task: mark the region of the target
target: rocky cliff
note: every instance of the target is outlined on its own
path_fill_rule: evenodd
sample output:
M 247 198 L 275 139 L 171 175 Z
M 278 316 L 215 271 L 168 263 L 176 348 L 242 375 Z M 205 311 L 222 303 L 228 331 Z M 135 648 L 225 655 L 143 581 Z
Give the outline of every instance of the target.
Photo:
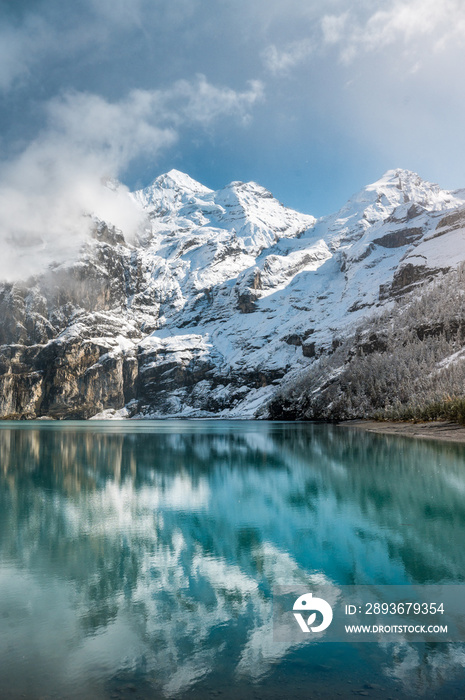
M 287 209 L 258 184 L 234 182 L 216 193 L 175 170 L 158 178 L 151 186 L 132 195 L 147 220 L 136 241 L 130 242 L 108 222 L 95 222 L 80 256 L 21 283 L 0 283 L 0 416 L 4 418 L 54 418 L 198 416 L 251 417 L 262 414 L 265 405 L 292 377 L 309 370 L 320 357 L 331 355 L 366 317 L 379 314 L 421 283 L 439 278 L 465 261 L 465 201 L 461 195 L 445 191 L 407 171 L 394 170 L 356 195 L 336 214 L 319 219 Z

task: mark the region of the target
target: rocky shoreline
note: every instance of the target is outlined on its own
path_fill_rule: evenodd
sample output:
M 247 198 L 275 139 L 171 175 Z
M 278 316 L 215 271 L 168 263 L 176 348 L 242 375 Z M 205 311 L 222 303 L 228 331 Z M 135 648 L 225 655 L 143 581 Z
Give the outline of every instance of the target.
M 429 439 L 454 442 L 461 442 L 465 443 L 465 426 L 460 425 L 452 422 L 442 421 L 418 422 L 419 423 L 407 422 L 375 421 L 371 420 L 352 420 L 338 423 L 339 427 L 358 429 L 373 433 L 394 435 L 425 439 Z

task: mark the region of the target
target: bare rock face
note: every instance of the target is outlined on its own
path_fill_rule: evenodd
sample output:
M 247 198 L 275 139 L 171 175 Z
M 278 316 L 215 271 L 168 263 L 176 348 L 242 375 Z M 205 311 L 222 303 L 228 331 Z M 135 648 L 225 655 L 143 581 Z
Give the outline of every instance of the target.
M 44 346 L 3 346 L 0 352 L 0 408 L 3 419 L 18 419 L 45 416 L 52 418 L 88 418 L 107 408 L 120 408 L 133 397 L 137 375 L 134 371 L 136 364 L 135 359 L 113 354 L 111 348 L 83 338 L 75 337 L 65 341 L 52 341 Z
M 409 245 L 420 239 L 423 234 L 423 230 L 420 228 L 411 227 L 413 228 L 398 229 L 388 233 L 379 238 L 374 239 L 373 242 L 374 243 L 387 248 L 396 248 Z
M 6 419 L 16 419 L 40 417 L 86 419 L 108 408 L 121 408 L 136 395 L 138 369 L 133 340 L 142 337 L 135 321 L 124 323 L 124 317 L 127 313 L 128 295 L 137 291 L 140 280 L 140 262 L 126 245 L 121 233 L 100 225 L 94 242 L 90 241 L 77 262 L 50 270 L 45 274 L 21 284 L 5 284 L 0 287 L 0 315 L 4 319 L 0 326 L 0 416 Z M 124 333 L 126 343 L 123 349 L 116 339 Z
M 216 193 L 175 170 L 159 178 L 150 187 L 133 195 L 148 221 L 138 240 L 128 244 L 122 232 L 102 222 L 95 226 L 79 257 L 26 281 L 0 284 L 0 418 L 20 419 L 37 417 L 86 419 L 109 411 L 118 416 L 190 416 L 255 417 L 287 378 L 311 367 L 320 356 L 336 352 L 339 343 L 364 319 L 426 280 L 431 280 L 465 260 L 465 201 L 407 171 L 395 170 L 361 191 L 335 214 L 319 219 L 284 208 L 269 192 L 254 183 L 233 183 Z M 376 352 L 383 339 L 375 335 L 364 342 L 363 353 Z M 433 326 L 425 321 L 425 334 Z
M 40 414 L 40 406 L 44 391 L 42 373 L 30 368 L 38 351 L 38 347 L 27 348 L 23 346 L 14 345 L 12 346 L 3 346 L 0 350 L 0 410 L 2 418 L 9 419 L 34 418 Z
M 44 347 L 37 357 L 36 366 L 43 376 L 44 395 L 40 408 L 41 414 L 56 418 L 88 418 L 107 406 L 118 407 L 124 405 L 122 362 L 122 357 L 113 357 L 108 353 L 102 354 L 102 348 L 93 342 L 79 339 L 64 343 L 52 343 Z

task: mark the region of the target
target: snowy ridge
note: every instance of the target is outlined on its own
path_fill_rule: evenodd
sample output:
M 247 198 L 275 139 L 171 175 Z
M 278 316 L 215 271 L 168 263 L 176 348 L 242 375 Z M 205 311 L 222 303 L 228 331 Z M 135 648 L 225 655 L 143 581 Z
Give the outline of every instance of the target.
M 337 213 L 318 219 L 286 208 L 258 184 L 235 182 L 215 192 L 175 169 L 157 178 L 152 185 L 131 195 L 148 217 L 145 229 L 136 245 L 128 244 L 121 233 L 109 227 L 88 248 L 82 262 L 70 264 L 74 275 L 85 279 L 85 297 L 80 290 L 66 305 L 53 306 L 48 318 L 35 310 L 39 302 L 24 302 L 26 316 L 47 328 L 47 346 L 93 343 L 96 360 L 83 368 L 85 378 L 91 370 L 101 378 L 104 364 L 112 361 L 121 385 L 117 398 L 106 401 L 103 390 L 92 414 L 105 410 L 104 415 L 254 417 L 283 382 L 311 365 L 319 355 L 331 353 L 341 336 L 349 335 L 363 318 L 379 311 L 420 282 L 434 278 L 465 260 L 465 202 L 462 191 L 450 193 L 410 172 L 400 169 L 388 171 L 382 178 L 354 195 Z M 44 342 L 18 340 L 11 331 L 6 344 Z M 41 397 L 40 410 L 53 414 L 50 404 Z M 48 298 L 39 280 L 36 293 Z M 93 283 L 96 298 L 88 296 Z
M 170 262 L 171 275 L 180 281 L 178 309 L 161 320 L 171 329 L 156 331 L 144 341 L 144 348 L 155 347 L 163 336 L 163 362 L 158 354 L 154 365 L 159 369 L 173 361 L 189 366 L 194 361 L 214 364 L 214 380 L 202 379 L 185 404 L 185 390 L 179 388 L 169 394 L 167 409 L 174 414 L 196 415 L 200 405 L 226 406 L 219 415 L 250 416 L 268 398 L 284 376 L 302 369 L 318 354 L 330 350 L 334 338 L 388 299 L 380 299 L 380 289 L 387 288 L 426 236 L 423 232 L 431 227 L 431 219 L 461 205 L 462 200 L 408 171 L 392 170 L 357 194 L 336 214 L 316 221 L 285 209 L 265 190 L 254 183 L 234 183 L 216 193 L 189 183 L 188 191 L 176 197 L 184 205 L 177 207 L 176 216 L 161 214 L 152 199 L 144 204 L 152 217 L 153 228 L 159 235 L 167 223 L 171 234 L 179 216 L 192 223 L 182 237 L 197 235 L 189 254 L 167 255 L 162 243 L 164 261 L 175 258 L 180 262 Z M 249 383 L 233 388 L 228 378 L 231 371 L 239 378 L 246 368 L 262 374 L 262 386 L 251 388 Z M 434 271 L 444 254 L 444 247 L 436 245 L 437 252 L 429 266 Z M 464 245 L 457 249 L 456 260 L 465 258 Z

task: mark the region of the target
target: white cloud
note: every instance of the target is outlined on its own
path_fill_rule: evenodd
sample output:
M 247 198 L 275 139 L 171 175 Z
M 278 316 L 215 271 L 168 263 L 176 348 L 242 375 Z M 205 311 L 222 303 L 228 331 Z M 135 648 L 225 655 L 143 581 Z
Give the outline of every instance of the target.
M 262 52 L 262 59 L 266 68 L 274 75 L 286 73 L 292 68 L 308 61 L 311 56 L 324 53 L 331 46 L 337 48 L 343 61 L 348 64 L 359 54 L 382 50 L 397 43 L 404 46 L 411 54 L 423 50 L 425 41 L 429 49 L 434 51 L 445 50 L 452 44 L 465 42 L 465 5 L 462 0 L 394 0 L 379 2 L 361 3 L 357 6 L 344 0 L 338 3 L 340 12 L 332 14 L 320 14 L 319 18 L 308 18 L 307 36 L 297 41 L 280 43 L 275 41 Z
M 178 81 L 164 96 L 163 109 L 170 111 L 172 104 L 177 107 L 175 114 L 178 120 L 196 123 L 206 126 L 223 115 L 229 115 L 238 118 L 243 122 L 249 121 L 251 108 L 255 103 L 263 98 L 264 92 L 264 85 L 259 81 L 249 81 L 249 89 L 243 92 L 239 92 L 226 87 L 217 87 L 209 83 L 203 75 L 199 75 L 194 83 L 184 80 Z
M 343 60 L 348 63 L 361 52 L 378 51 L 399 42 L 412 51 L 425 40 L 430 48 L 436 50 L 453 42 L 465 40 L 465 6 L 461 0 L 391 0 L 391 2 L 378 3 L 370 13 L 363 12 L 347 11 L 339 15 L 324 16 L 321 21 L 324 41 L 327 43 L 340 44 Z M 331 31 L 336 27 L 337 31 Z
M 309 39 L 305 39 L 287 44 L 283 48 L 279 48 L 274 44 L 268 46 L 262 53 L 262 59 L 266 68 L 273 74 L 276 75 L 288 72 L 292 68 L 308 59 L 314 50 L 314 41 Z
M 212 85 L 201 75 L 194 82 L 180 81 L 165 90 L 135 90 L 122 100 L 112 103 L 97 95 L 73 92 L 52 100 L 47 105 L 47 127 L 13 161 L 1 164 L 0 185 L 0 243 L 2 250 L 0 265 L 0 278 L 12 280 L 31 274 L 54 260 L 63 260 L 76 252 L 88 233 L 91 213 L 121 228 L 131 236 L 140 223 L 141 216 L 123 186 L 113 190 L 104 185 L 107 178 L 118 178 L 131 160 L 143 154 L 154 158 L 177 140 L 180 128 L 187 124 L 207 127 L 216 119 L 225 116 L 246 120 L 253 105 L 262 95 L 262 85 L 254 81 L 244 93 Z
M 391 6 L 374 13 L 368 20 L 363 30 L 363 41 L 368 48 L 375 48 L 393 43 L 398 40 L 408 42 L 420 36 L 430 35 L 434 32 L 450 32 L 450 19 L 458 13 L 463 14 L 464 9 L 454 0 L 415 0 L 408 2 L 404 0 L 396 0 Z
M 321 21 L 321 26 L 323 37 L 323 41 L 328 44 L 334 44 L 340 42 L 344 36 L 346 24 L 349 12 L 347 11 L 340 15 L 324 15 Z

